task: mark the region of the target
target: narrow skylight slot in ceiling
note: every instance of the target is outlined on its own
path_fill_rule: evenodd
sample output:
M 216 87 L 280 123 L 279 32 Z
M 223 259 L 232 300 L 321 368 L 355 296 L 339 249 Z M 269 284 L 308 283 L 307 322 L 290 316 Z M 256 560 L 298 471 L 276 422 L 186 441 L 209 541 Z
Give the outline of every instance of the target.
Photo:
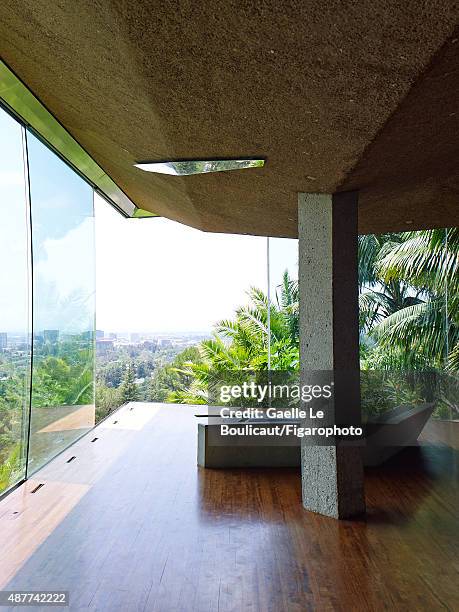
M 196 160 L 147 163 L 138 163 L 133 165 L 138 168 L 148 172 L 178 176 L 184 176 L 198 174 L 236 170 L 260 167 L 263 167 L 265 162 L 263 159 L 242 159 L 240 160 Z

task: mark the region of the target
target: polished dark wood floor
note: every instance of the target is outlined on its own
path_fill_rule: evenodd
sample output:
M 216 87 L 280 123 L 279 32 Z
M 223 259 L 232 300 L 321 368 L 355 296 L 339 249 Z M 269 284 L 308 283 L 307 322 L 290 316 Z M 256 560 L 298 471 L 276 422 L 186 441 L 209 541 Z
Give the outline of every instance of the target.
M 447 425 L 447 435 L 438 428 L 427 431 L 420 446 L 408 449 L 384 466 L 366 471 L 367 519 L 358 521 L 337 521 L 309 513 L 301 505 L 300 479 L 298 470 L 205 470 L 196 467 L 196 425 L 193 408 L 137 404 L 123 409 L 64 453 L 0 503 L 1 589 L 70 590 L 71 610 L 148 611 L 261 611 L 458 610 L 458 452 L 450 442 L 457 439 L 459 422 Z M 45 484 L 37 492 L 31 491 L 40 483 Z

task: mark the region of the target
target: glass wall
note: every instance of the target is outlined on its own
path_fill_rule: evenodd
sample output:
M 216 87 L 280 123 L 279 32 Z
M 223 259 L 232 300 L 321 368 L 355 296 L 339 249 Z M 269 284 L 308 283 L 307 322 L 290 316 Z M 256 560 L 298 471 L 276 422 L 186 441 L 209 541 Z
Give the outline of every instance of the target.
M 459 381 L 458 374 L 459 352 L 458 299 L 459 291 L 458 258 L 459 228 L 438 229 L 393 234 L 361 236 L 359 240 L 361 386 L 363 415 L 372 418 L 402 406 L 418 407 L 431 403 L 433 419 L 457 419 L 459 412 Z M 270 365 L 273 371 L 292 372 L 298 365 L 298 240 L 269 237 L 269 280 L 271 307 Z M 288 328 L 277 323 L 278 313 L 282 313 Z
M 131 400 L 176 403 L 205 403 L 208 399 L 205 377 L 207 366 L 213 373 L 217 368 L 254 369 L 267 368 L 266 300 L 267 282 L 266 237 L 207 233 L 164 218 L 141 221 L 122 218 L 104 201 L 96 196 L 97 312 L 97 350 L 96 415 L 100 420 L 120 405 Z M 133 262 L 155 262 L 146 275 L 145 268 Z M 250 339 L 246 333 L 250 327 Z
M 363 416 L 372 418 L 402 406 L 421 406 L 427 403 L 433 404 L 432 417 L 438 419 L 457 419 L 459 412 L 459 380 L 458 376 L 459 350 L 458 299 L 459 291 L 458 258 L 459 236 L 458 228 L 440 229 L 378 235 L 368 235 L 359 237 L 360 327 L 361 386 Z M 269 238 L 269 269 L 272 316 L 282 309 L 290 324 L 292 344 L 298 346 L 297 328 L 298 324 L 298 240 Z M 278 326 L 271 324 L 270 358 L 272 369 L 289 371 L 295 368 L 296 352 L 286 351 L 286 345 L 279 342 Z
M 0 250 L 2 265 L 0 269 L 0 494 L 24 479 L 94 426 L 94 357 L 95 287 L 93 189 L 49 149 L 4 110 L 0 108 Z
M 459 412 L 459 385 L 457 361 L 455 361 L 459 339 L 458 312 L 458 263 L 459 236 L 457 228 L 439 229 L 365 236 L 359 238 L 360 255 L 359 266 L 360 296 L 360 346 L 363 413 L 370 417 L 379 416 L 396 407 L 431 405 L 434 419 L 457 419 Z
M 2 263 L 0 267 L 0 494 L 25 477 L 26 457 L 26 436 L 28 425 L 29 388 L 31 349 L 30 343 L 28 266 L 29 262 L 28 217 L 28 201 L 26 195 L 26 186 L 23 150 L 23 128 L 12 118 L 0 108 L 0 216 L 1 220 L 0 239 L 0 258 Z
M 94 231 L 93 189 L 35 137 L 27 133 L 30 189 L 32 212 L 32 244 L 34 268 L 33 283 L 33 328 L 34 332 L 32 386 L 31 430 L 29 457 L 29 471 L 35 470 L 83 434 L 94 425 L 94 337 L 93 333 L 95 316 Z

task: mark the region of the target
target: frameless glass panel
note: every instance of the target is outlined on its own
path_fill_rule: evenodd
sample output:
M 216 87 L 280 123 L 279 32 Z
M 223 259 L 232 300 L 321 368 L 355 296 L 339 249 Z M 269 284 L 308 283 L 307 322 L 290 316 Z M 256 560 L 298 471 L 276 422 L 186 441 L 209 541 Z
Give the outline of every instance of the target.
M 98 419 L 105 417 L 116 407 L 127 401 L 141 401 L 204 404 L 211 400 L 207 376 L 223 371 L 242 372 L 266 369 L 267 359 L 266 306 L 267 285 L 266 238 L 203 232 L 169 220 L 160 218 L 151 223 L 140 224 L 136 221 L 123 219 L 113 211 L 107 203 L 96 196 L 97 268 L 97 381 L 96 394 Z M 131 262 L 148 261 L 163 263 L 152 267 L 146 280 L 145 269 Z
M 29 471 L 34 471 L 91 428 L 94 424 L 94 323 L 95 297 L 93 193 L 91 187 L 29 132 L 27 135 L 32 216 L 32 237 L 34 272 L 33 325 L 34 333 L 32 387 L 31 432 L 29 455 Z
M 377 235 L 368 235 L 359 237 L 360 321 L 360 346 L 362 405 L 363 416 L 370 418 L 383 416 L 387 419 L 396 411 L 411 409 L 419 413 L 424 412 L 435 419 L 456 419 L 459 412 L 459 387 L 457 353 L 459 337 L 458 312 L 458 263 L 459 235 L 456 228 L 450 228 Z
M 29 325 L 29 294 L 28 273 L 29 249 L 28 226 L 28 212 L 24 166 L 22 127 L 4 111 L 0 108 L 0 213 L 1 217 L 0 234 L 0 256 L 2 264 L 0 268 L 0 494 L 25 477 L 26 438 L 28 419 L 30 368 L 31 355 Z

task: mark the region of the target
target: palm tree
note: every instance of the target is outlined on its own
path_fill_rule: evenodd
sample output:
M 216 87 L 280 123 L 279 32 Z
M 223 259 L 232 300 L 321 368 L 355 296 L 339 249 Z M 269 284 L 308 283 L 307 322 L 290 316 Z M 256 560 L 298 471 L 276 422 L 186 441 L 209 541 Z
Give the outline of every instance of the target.
M 228 366 L 235 366 L 228 369 L 241 369 L 262 370 L 267 369 L 268 359 L 268 309 L 269 311 L 269 322 L 271 353 L 278 356 L 271 363 L 271 369 L 282 369 L 284 364 L 283 353 L 298 347 L 298 292 L 295 282 L 291 280 L 286 271 L 275 303 L 268 304 L 268 298 L 264 292 L 259 289 L 252 287 L 248 292 L 250 304 L 236 309 L 235 318 L 231 320 L 223 320 L 216 324 L 214 341 L 207 341 L 207 351 L 216 350 L 220 357 L 212 355 L 213 360 L 220 359 L 223 351 Z
M 416 392 L 422 388 L 429 396 L 439 398 L 435 414 L 441 417 L 459 413 L 457 398 L 458 379 L 446 373 L 457 373 L 459 368 L 458 317 L 459 276 L 458 271 L 458 229 L 438 230 L 410 232 L 397 235 L 365 236 L 360 238 L 359 277 L 361 291 L 360 300 L 360 318 L 362 330 L 368 334 L 373 345 L 361 342 L 361 353 L 365 368 L 375 369 L 376 378 L 382 378 L 376 386 L 366 372 L 361 381 L 371 386 L 369 393 L 363 391 L 362 396 L 370 398 L 370 409 L 375 407 L 375 389 L 382 392 L 383 404 L 387 401 L 388 383 L 400 382 L 393 370 L 398 370 L 402 376 L 400 388 L 405 392 Z M 389 376 L 385 381 L 384 369 Z
M 448 288 L 452 296 L 458 298 L 459 282 L 459 228 L 450 228 L 401 233 L 402 240 L 380 258 L 378 273 L 383 273 L 385 278 L 403 277 L 415 286 L 422 287 L 428 287 L 438 292 L 443 292 Z
M 298 343 L 299 332 L 298 315 L 298 283 L 292 280 L 286 270 L 279 288 L 276 303 L 270 303 L 265 293 L 258 288 L 252 287 L 248 292 L 250 303 L 237 309 L 234 318 L 220 321 L 215 325 L 213 338 L 200 342 L 199 348 L 201 359 L 200 363 L 188 362 L 176 370 L 192 381 L 184 389 L 176 390 L 169 394 L 168 401 L 179 403 L 207 403 L 209 387 L 211 389 L 213 379 L 219 375 L 242 372 L 247 376 L 249 372 L 266 372 L 268 368 L 268 334 L 270 330 L 271 360 L 271 369 L 282 370 L 296 370 L 299 366 Z M 268 327 L 268 310 L 269 312 L 269 330 Z
M 449 354 L 448 365 L 448 371 L 453 372 L 459 372 L 459 343 L 456 343 L 456 344 Z
M 359 236 L 358 243 L 358 276 L 359 288 L 371 287 L 377 284 L 379 280 L 376 270 L 376 263 L 380 257 L 383 250 L 388 250 L 394 247 L 402 241 L 401 234 L 389 233 L 379 235 L 371 234 Z
M 277 288 L 276 295 L 277 305 L 280 312 L 281 312 L 289 330 L 289 339 L 297 346 L 299 346 L 299 293 L 298 280 L 293 280 L 290 278 L 288 270 L 285 270 L 282 278 L 282 282 Z
M 378 265 L 381 258 L 401 244 L 402 239 L 400 234 L 384 234 L 379 236 L 373 235 L 359 236 L 359 268 L 358 272 L 360 293 L 359 300 L 360 328 L 363 333 L 370 333 L 376 325 L 391 315 L 408 307 L 422 303 L 422 290 L 416 290 L 399 275 L 386 280 L 379 273 Z
M 376 263 L 376 274 L 387 284 L 402 278 L 418 291 L 418 296 L 422 295 L 425 299 L 391 314 L 375 327 L 375 337 L 385 345 L 395 345 L 403 349 L 404 361 L 409 364 L 414 356 L 422 355 L 434 366 L 446 365 L 450 371 L 457 371 L 459 347 L 459 228 L 403 233 L 403 241 L 384 252 Z

